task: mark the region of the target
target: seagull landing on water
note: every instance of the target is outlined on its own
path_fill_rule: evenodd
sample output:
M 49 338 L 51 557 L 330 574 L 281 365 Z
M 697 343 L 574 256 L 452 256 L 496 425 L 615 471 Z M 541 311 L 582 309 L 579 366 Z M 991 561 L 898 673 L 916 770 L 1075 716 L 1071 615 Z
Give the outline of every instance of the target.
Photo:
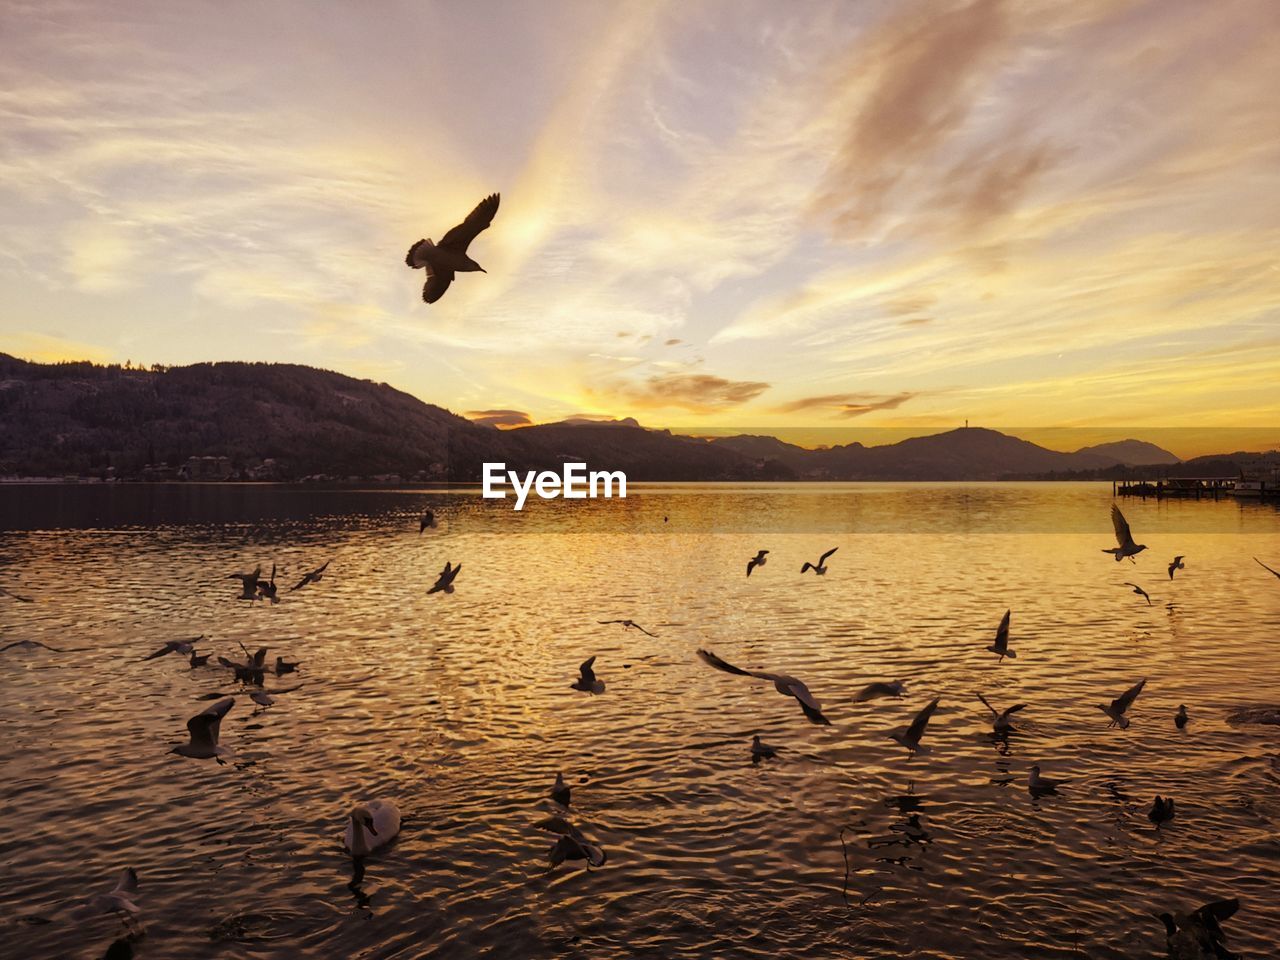
M 920 741 L 925 732 L 929 721 L 940 702 L 940 698 L 936 698 L 917 713 L 910 725 L 892 732 L 887 736 L 906 748 L 913 753 L 929 753 L 931 748 L 922 746 Z
M 203 635 L 187 640 L 167 641 L 164 646 L 152 653 L 139 659 L 145 661 L 161 657 L 171 653 L 192 654 L 194 650 L 194 644 L 200 640 L 204 639 Z
M 800 573 L 804 573 L 811 569 L 819 576 L 825 575 L 827 571 L 826 562 L 828 558 L 838 550 L 838 548 L 832 548 L 820 556 L 818 563 L 814 564 L 807 562 L 803 564 Z
M 572 689 L 593 694 L 603 694 L 606 684 L 597 678 L 594 672 L 593 666 L 597 656 L 593 655 L 579 666 L 580 677 L 571 684 Z
M 763 742 L 758 735 L 754 735 L 752 741 L 751 751 L 753 762 L 758 762 L 763 759 L 770 759 L 775 757 L 780 748 L 774 747 Z
M 1210 903 L 1189 914 L 1164 912 L 1157 915 L 1165 926 L 1168 957 L 1172 960 L 1238 960 L 1238 956 L 1226 949 L 1226 937 L 1220 925 L 1239 910 L 1239 899 L 1233 899 Z
M 1157 794 L 1148 815 L 1148 819 L 1158 827 L 1172 820 L 1176 816 L 1175 803 L 1172 797 L 1166 798 Z
M 710 666 L 727 673 L 760 679 L 772 682 L 779 693 L 795 699 L 810 722 L 820 725 L 830 725 L 830 721 L 822 714 L 820 704 L 804 683 L 793 677 L 786 675 L 761 671 L 745 670 L 728 663 L 709 651 L 698 648 L 697 655 Z
M 1125 582 L 1123 585 L 1133 588 L 1132 592 L 1145 598 L 1148 605 L 1150 606 L 1152 602 L 1150 597 L 1144 589 L 1135 583 Z
M 1147 681 L 1145 677 L 1108 705 L 1099 705 L 1099 709 L 1103 711 L 1110 719 L 1109 727 L 1118 726 L 1122 729 L 1127 729 L 1130 725 L 1130 721 L 1125 715 L 1136 698 L 1142 691 Z
M 560 836 L 549 852 L 549 865 L 553 868 L 568 860 L 584 860 L 589 867 L 599 867 L 607 861 L 607 855 L 599 845 L 589 839 L 573 824 L 561 817 L 553 816 L 538 824 L 539 828 Z
M 460 562 L 457 566 L 451 566 L 451 563 L 447 561 L 445 567 L 438 576 L 437 581 L 426 593 L 433 594 L 437 592 L 444 592 L 451 595 L 454 591 L 453 582 L 461 568 Z
M 1000 712 L 980 693 L 976 693 L 977 698 L 986 706 L 993 716 L 993 731 L 999 735 L 1005 735 L 1015 729 L 1011 721 L 1011 715 L 1027 707 L 1025 703 L 1016 704 Z
M 1183 563 L 1184 557 L 1182 554 L 1174 557 L 1168 566 L 1168 575 L 1170 580 L 1173 580 L 1175 571 L 1185 569 L 1185 564 Z
M 1055 793 L 1057 788 L 1071 782 L 1065 779 L 1055 779 L 1042 776 L 1040 767 L 1038 764 L 1031 766 L 1028 777 L 1028 790 L 1034 796 L 1038 796 Z
M 268 580 L 259 580 L 257 584 L 258 599 L 266 600 L 273 604 L 280 602 L 277 596 L 277 585 L 275 581 L 276 571 L 276 565 L 273 563 L 271 575 Z
M 234 698 L 228 697 L 213 704 L 200 713 L 189 719 L 186 724 L 190 739 L 188 743 L 174 747 L 170 752 L 186 757 L 200 759 L 216 759 L 219 764 L 224 763 L 222 756 L 232 754 L 231 749 L 219 744 L 220 722 L 235 704 Z
M 1005 657 L 1016 658 L 1017 653 L 1008 647 L 1009 637 L 1009 630 L 1011 615 L 1011 610 L 1007 610 L 998 626 L 996 635 L 992 643 L 985 649 L 999 655 L 1001 663 Z
M 85 917 L 104 914 L 115 914 L 121 916 L 127 925 L 132 926 L 141 912 L 138 901 L 139 882 L 135 868 L 129 867 L 123 870 L 111 892 L 96 894 L 90 898 L 76 911 L 77 915 Z
M 1174 718 L 1175 726 L 1179 729 L 1185 729 L 1189 720 L 1186 705 L 1180 705 Z
M 747 564 L 746 571 L 746 575 L 749 577 L 756 566 L 764 566 L 767 562 L 767 555 L 770 551 L 761 549 L 757 552 L 756 556 L 750 559 Z
M 406 256 L 406 264 L 413 269 L 425 268 L 427 276 L 422 295 L 423 300 L 430 305 L 443 296 L 458 272 L 487 272 L 481 266 L 467 255 L 468 246 L 480 233 L 489 227 L 499 207 L 500 195 L 495 192 L 480 202 L 462 223 L 449 230 L 438 245 L 427 239 L 419 240 L 409 250 Z
M 437 528 L 437 522 L 434 512 L 428 508 L 421 516 L 420 521 L 419 534 L 430 528 Z
M 1118 544 L 1118 548 L 1105 549 L 1101 552 L 1112 554 L 1117 562 L 1128 557 L 1132 563 L 1135 555 L 1146 549 L 1146 545 L 1135 543 L 1131 534 L 1129 526 L 1122 513 L 1114 503 L 1111 508 L 1111 517 L 1115 534 Z
M 624 630 L 635 629 L 651 637 L 657 637 L 632 620 L 626 619 L 615 619 L 613 620 L 597 621 L 601 625 L 618 624 L 622 626 Z
M 300 589 L 312 583 L 317 583 L 321 581 L 325 572 L 331 561 L 326 561 L 323 565 L 316 569 L 305 574 L 299 582 L 292 588 L 290 592 Z
M 194 669 L 205 666 L 208 662 L 210 658 L 211 654 L 200 655 L 192 648 L 189 659 L 190 667 Z
M 867 685 L 855 696 L 855 702 L 864 702 L 879 698 L 893 697 L 901 699 L 906 691 L 905 681 L 897 680 L 890 682 L 874 682 Z
M 252 573 L 235 573 L 228 575 L 227 579 L 237 579 L 241 581 L 242 590 L 238 599 L 245 600 L 255 600 L 259 597 L 257 591 L 261 570 L 260 564 Z

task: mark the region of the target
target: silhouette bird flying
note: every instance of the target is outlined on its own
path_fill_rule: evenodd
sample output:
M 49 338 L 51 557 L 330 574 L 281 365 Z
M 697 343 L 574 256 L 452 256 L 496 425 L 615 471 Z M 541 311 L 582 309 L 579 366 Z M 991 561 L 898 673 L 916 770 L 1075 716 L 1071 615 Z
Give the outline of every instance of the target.
M 1133 559 L 1135 555 L 1146 549 L 1146 545 L 1135 543 L 1128 524 L 1124 516 L 1117 506 L 1113 504 L 1111 508 L 1111 517 L 1118 547 L 1104 550 L 1102 552 L 1112 554 L 1117 562 L 1123 559 L 1127 558 L 1136 563 Z
M 755 567 L 766 565 L 768 550 L 759 550 L 756 555 L 747 562 L 746 575 L 749 577 Z
M 427 276 L 422 295 L 424 301 L 429 304 L 437 302 L 448 289 L 457 272 L 487 272 L 467 254 L 468 245 L 483 231 L 488 228 L 498 210 L 500 195 L 495 193 L 482 200 L 462 223 L 449 230 L 437 246 L 429 239 L 418 240 L 409 250 L 406 256 L 406 264 L 413 269 L 425 268 Z
M 826 562 L 828 558 L 838 550 L 838 548 L 832 548 L 820 556 L 818 563 L 814 564 L 807 562 L 804 563 L 801 569 L 802 574 L 811 569 L 819 576 L 825 575 L 827 571 Z
M 789 675 L 742 669 L 726 662 L 708 650 L 698 649 L 696 654 L 710 666 L 727 673 L 770 681 L 779 693 L 793 698 L 798 702 L 806 716 L 812 723 L 820 725 L 830 725 L 830 721 L 822 714 L 820 704 L 804 683 Z

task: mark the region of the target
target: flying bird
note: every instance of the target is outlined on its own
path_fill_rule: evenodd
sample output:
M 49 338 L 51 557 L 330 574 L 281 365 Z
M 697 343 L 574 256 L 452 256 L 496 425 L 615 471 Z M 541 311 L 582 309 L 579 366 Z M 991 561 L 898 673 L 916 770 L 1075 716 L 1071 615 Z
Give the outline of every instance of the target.
M 571 789 L 564 781 L 562 772 L 557 772 L 556 779 L 554 784 L 549 792 L 550 798 L 559 805 L 567 808 L 570 806 L 571 798 Z
M 1263 563 L 1255 557 L 1254 558 L 1256 563 L 1257 563 L 1273 575 L 1280 579 L 1280 572 L 1279 572 Z
M 901 698 L 906 691 L 905 681 L 897 680 L 890 682 L 874 682 L 867 685 L 855 696 L 855 702 L 864 702 L 879 698 L 888 697 Z
M 16 648 L 28 651 L 38 648 L 60 653 L 65 651 L 58 648 L 53 648 L 42 642 L 33 640 L 21 640 L 11 642 L 0 648 L 0 653 Z
M 186 757 L 200 759 L 216 759 L 219 764 L 225 763 L 221 758 L 232 753 L 231 749 L 219 744 L 220 722 L 236 703 L 233 697 L 228 697 L 213 704 L 200 713 L 189 719 L 186 724 L 190 739 L 188 743 L 176 746 L 170 752 Z
M 145 661 L 161 657 L 170 653 L 193 654 L 195 642 L 203 639 L 203 635 L 189 640 L 183 640 L 167 641 L 164 646 L 152 653 L 139 659 Z
M 1160 826 L 1172 820 L 1175 815 L 1175 801 L 1171 798 L 1164 798 L 1157 794 L 1148 815 L 1148 819 L 1156 826 Z
M 1111 508 L 1111 517 L 1118 547 L 1109 549 L 1105 549 L 1101 552 L 1112 554 L 1117 562 L 1128 557 L 1132 563 L 1135 555 L 1146 549 L 1146 545 L 1135 543 L 1128 524 L 1122 513 L 1114 503 Z
M 755 567 L 767 564 L 767 555 L 770 551 L 761 549 L 757 552 L 756 556 L 750 559 L 747 564 L 746 571 L 746 575 L 749 577 Z
M 1028 790 L 1034 796 L 1038 796 L 1056 792 L 1057 788 L 1070 782 L 1070 780 L 1049 778 L 1041 776 L 1041 767 L 1037 764 L 1031 766 L 1028 777 Z
M 651 637 L 657 637 L 638 624 L 629 619 L 616 619 L 612 620 L 596 621 L 601 625 L 620 624 L 625 630 L 630 629 L 636 629 L 645 634 Z
M 828 558 L 838 550 L 838 547 L 829 550 L 821 555 L 817 565 L 807 562 L 802 565 L 801 572 L 802 574 L 811 569 L 819 576 L 825 575 L 827 571 L 826 562 Z
M 488 228 L 498 209 L 501 196 L 495 192 L 480 202 L 464 221 L 447 232 L 438 246 L 429 239 L 418 240 L 409 250 L 406 256 L 406 264 L 413 269 L 425 268 L 427 277 L 422 296 L 426 303 L 433 304 L 442 297 L 458 272 L 486 272 L 481 266 L 467 255 L 468 246 L 481 232 Z
M 1175 556 L 1168 566 L 1168 575 L 1171 581 L 1174 577 L 1175 571 L 1185 569 L 1185 565 L 1183 562 L 1184 558 L 1183 554 L 1178 556 Z
M 428 595 L 443 591 L 448 594 L 452 594 L 454 591 L 453 582 L 461 568 L 460 562 L 457 566 L 451 566 L 451 562 L 446 562 L 445 567 L 439 575 L 434 585 L 427 591 Z
M 1179 729 L 1184 729 L 1189 721 L 1186 705 L 1180 705 L 1174 718 L 1175 726 Z
M 257 589 L 261 572 L 260 564 L 252 573 L 235 573 L 228 575 L 227 579 L 237 579 L 241 581 L 242 590 L 238 599 L 247 600 L 256 600 L 258 596 Z
M 719 670 L 732 674 L 751 677 L 772 682 L 779 693 L 795 699 L 810 722 L 820 725 L 830 725 L 830 721 L 822 714 L 820 703 L 811 693 L 804 683 L 789 675 L 743 669 L 728 663 L 709 651 L 698 648 L 697 655 L 707 664 Z
M 1013 714 L 1027 707 L 1025 703 L 1016 704 L 1000 712 L 980 693 L 976 693 L 977 698 L 986 706 L 993 716 L 993 728 L 995 733 L 1003 735 L 1015 729 L 1010 719 Z
M 139 887 L 138 877 L 134 868 L 128 867 L 122 871 L 114 887 L 110 892 L 97 894 L 90 898 L 77 912 L 84 915 L 107 914 L 118 914 L 125 918 L 126 922 L 132 922 L 142 911 L 137 902 Z
M 894 740 L 913 753 L 929 753 L 931 748 L 922 746 L 920 741 L 925 732 L 929 721 L 940 702 L 940 698 L 936 698 L 917 713 L 911 724 L 890 733 L 889 738 Z
M 1125 715 L 1136 698 L 1142 691 L 1147 681 L 1144 678 L 1110 703 L 1110 705 L 1099 705 L 1099 709 L 1103 711 L 1110 719 L 1109 727 L 1118 726 L 1122 729 L 1127 729 L 1130 725 L 1130 721 Z
M 753 762 L 758 762 L 763 759 L 769 759 L 774 758 L 780 748 L 774 747 L 763 742 L 758 735 L 754 735 L 752 740 L 751 751 Z
M 331 561 L 326 561 L 322 566 L 310 572 L 306 573 L 300 581 L 292 588 L 290 592 L 300 589 L 312 583 L 317 583 L 321 581 L 325 572 Z
M 1157 915 L 1165 926 L 1168 957 L 1172 960 L 1238 960 L 1238 956 L 1226 948 L 1226 937 L 1220 924 L 1234 915 L 1239 909 L 1239 899 L 1233 899 L 1210 903 L 1199 908 L 1190 914 L 1164 912 Z
M 425 529 L 438 527 L 434 512 L 428 509 L 421 515 L 419 533 L 421 534 Z
M 595 694 L 602 694 L 605 689 L 605 683 L 597 678 L 592 667 L 597 657 L 593 655 L 579 666 L 580 677 L 571 684 L 571 688 L 584 692 Z
M 1007 610 L 998 626 L 996 635 L 992 643 L 986 649 L 991 652 L 998 654 L 1001 659 L 997 662 L 1002 662 L 1005 657 L 1016 658 L 1017 654 L 1008 647 L 1011 610 Z
M 1141 596 L 1145 598 L 1149 606 L 1152 602 L 1150 597 L 1144 589 L 1138 585 L 1130 582 L 1124 582 L 1124 585 L 1133 588 L 1133 593 Z
M 273 605 L 279 602 L 277 595 L 277 585 L 275 581 L 276 569 L 274 562 L 269 580 L 259 580 L 257 584 L 258 599 L 269 600 Z

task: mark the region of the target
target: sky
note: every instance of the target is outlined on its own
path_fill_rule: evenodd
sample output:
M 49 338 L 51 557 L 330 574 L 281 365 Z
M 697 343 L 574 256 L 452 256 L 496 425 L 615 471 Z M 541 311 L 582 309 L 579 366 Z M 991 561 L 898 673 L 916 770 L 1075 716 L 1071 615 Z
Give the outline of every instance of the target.
M 805 443 L 842 442 L 886 432 L 930 433 L 966 422 L 1034 434 L 1069 427 L 1091 441 L 1157 433 L 1181 456 L 1222 450 L 1217 428 L 1234 428 L 1232 449 L 1280 445 L 1280 6 L 1272 0 L 926 0 L 562 2 L 83 2 L 2 0 L 0 33 L 0 350 L 30 359 L 179 364 L 217 359 L 305 363 L 387 383 L 460 413 L 508 425 L 588 414 L 695 432 L 768 432 Z M 442 235 L 491 191 L 503 194 L 496 220 L 469 251 L 488 272 L 460 275 L 443 299 L 428 307 L 403 255 L 416 239 Z

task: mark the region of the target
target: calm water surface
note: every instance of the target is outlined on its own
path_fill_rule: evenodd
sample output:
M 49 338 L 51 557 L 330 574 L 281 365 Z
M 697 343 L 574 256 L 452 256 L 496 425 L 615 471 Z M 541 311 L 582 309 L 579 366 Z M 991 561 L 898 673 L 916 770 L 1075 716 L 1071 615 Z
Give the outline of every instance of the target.
M 109 889 L 122 866 L 138 868 L 146 936 L 136 946 L 141 958 L 692 957 L 1147 958 L 1163 956 L 1163 930 L 1151 913 L 1237 894 L 1244 906 L 1228 926 L 1234 948 L 1251 958 L 1273 957 L 1280 920 L 1280 726 L 1231 726 L 1225 716 L 1239 706 L 1280 703 L 1280 585 L 1250 558 L 1280 567 L 1280 516 L 1274 507 L 1230 501 L 1123 503 L 1144 553 L 1135 566 L 1111 561 L 1108 485 L 846 485 L 633 488 L 627 501 L 531 502 L 523 515 L 469 492 L 343 491 L 246 486 L 0 487 L 0 584 L 38 602 L 0 601 L 0 643 L 37 639 L 65 652 L 10 650 L 0 655 L 2 957 L 98 958 L 121 928 L 114 918 L 74 919 L 79 899 Z M 165 640 L 199 633 L 203 651 L 239 656 L 239 643 L 302 660 L 301 688 L 258 710 L 223 669 L 192 669 L 177 656 L 139 662 Z M 363 889 L 353 894 L 340 834 L 353 801 L 393 798 L 406 817 L 399 839 L 369 862 Z M 536 825 L 557 810 L 545 794 L 559 769 L 574 787 L 572 819 L 609 852 L 604 868 L 546 867 L 552 837 Z M 769 685 L 712 671 L 693 655 L 701 645 L 742 666 L 782 669 L 807 681 L 834 725 L 818 728 Z M 221 733 L 236 755 L 226 767 L 167 754 L 209 697 L 237 694 Z M 229 572 L 276 563 L 284 585 L 329 559 L 328 577 L 272 606 L 239 602 Z M 933 753 L 912 757 L 885 736 L 935 695 L 943 699 L 925 737 Z M 1008 745 L 994 741 L 977 691 L 999 704 L 1030 703 Z M 1097 707 L 1148 676 L 1127 731 L 1109 730 Z M 1029 764 L 1072 781 L 1059 795 L 1033 800 L 1024 786 Z M 1008 607 L 1017 659 L 1000 663 L 983 649 Z M 597 698 L 570 690 L 579 662 L 593 653 L 607 692 Z M 865 682 L 906 678 L 904 701 L 853 702 Z M 1178 819 L 1157 833 L 1145 816 L 1156 792 L 1177 798 Z M 425 595 L 445 560 L 464 564 L 453 595 Z M 827 577 L 799 576 L 799 565 L 838 545 Z M 750 764 L 751 734 L 785 749 L 775 761 Z M 441 527 L 418 536 L 416 516 L 431 505 Z M 658 637 L 595 622 L 630 616 Z M 770 562 L 746 579 L 745 562 L 760 547 Z M 1188 566 L 1170 583 L 1164 566 L 1179 552 Z M 1184 733 L 1171 720 L 1183 702 L 1194 720 Z M 1142 583 L 1152 606 L 1121 585 Z

